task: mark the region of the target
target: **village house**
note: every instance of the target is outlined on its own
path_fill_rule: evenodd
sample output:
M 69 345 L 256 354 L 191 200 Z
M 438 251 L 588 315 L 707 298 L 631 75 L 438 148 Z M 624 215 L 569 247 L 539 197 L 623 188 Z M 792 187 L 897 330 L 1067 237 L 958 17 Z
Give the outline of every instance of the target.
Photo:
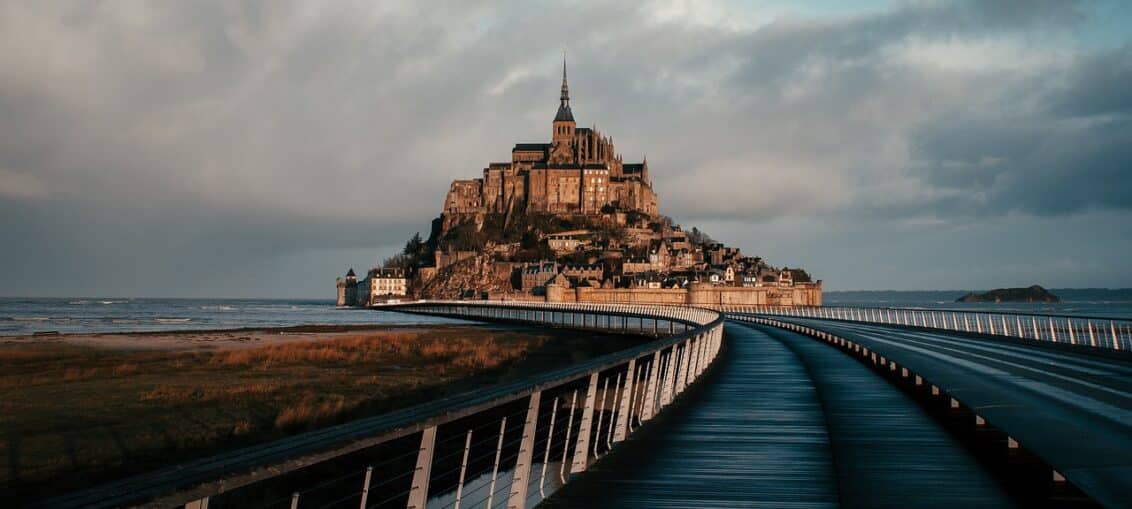
M 405 269 L 401 268 L 382 268 L 372 270 L 372 292 L 374 297 L 395 297 L 406 296 L 408 292 L 408 279 Z
M 662 276 L 655 272 L 647 272 L 634 275 L 632 279 L 633 287 L 639 288 L 658 289 L 662 288 L 664 280 Z
M 542 261 L 528 264 L 522 268 L 521 281 L 521 289 L 528 292 L 536 288 L 543 286 L 558 274 L 558 264 L 554 261 Z
M 560 232 L 552 234 L 546 236 L 548 247 L 556 253 L 568 253 L 577 251 L 579 247 L 583 247 L 590 244 L 589 238 L 590 232 L 587 230 L 573 230 L 575 231 Z
M 604 273 L 604 268 L 602 264 L 568 264 L 561 265 L 561 273 L 568 277 L 578 279 L 593 279 L 598 281 L 602 280 Z

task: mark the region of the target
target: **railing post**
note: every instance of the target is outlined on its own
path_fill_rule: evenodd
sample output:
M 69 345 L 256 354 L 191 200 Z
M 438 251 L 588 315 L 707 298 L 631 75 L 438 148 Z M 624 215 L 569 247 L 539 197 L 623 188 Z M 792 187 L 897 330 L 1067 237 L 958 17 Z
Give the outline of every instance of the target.
M 465 444 L 461 464 L 457 487 L 453 509 L 459 509 L 462 500 L 462 496 L 470 450 L 472 435 L 473 437 L 473 430 L 469 429 L 466 434 Z M 363 496 L 362 507 L 359 509 L 365 509 L 365 500 Z
M 588 466 L 588 457 L 591 434 L 591 425 L 593 421 L 599 377 L 600 372 L 593 372 L 589 379 L 579 430 L 570 472 L 575 473 L 584 472 Z M 600 423 L 598 429 L 593 433 L 600 433 Z
M 688 353 L 689 360 L 684 380 L 685 380 L 685 387 L 689 386 L 694 381 L 696 374 L 696 367 L 698 364 L 699 347 L 701 340 L 699 336 L 693 336 L 689 345 L 690 349 Z
M 552 412 L 547 435 L 547 441 L 544 454 L 544 460 L 542 464 L 539 483 L 539 492 L 541 497 L 545 498 L 544 484 L 545 480 L 545 476 L 549 460 L 549 456 L 552 443 L 558 403 L 558 399 L 556 396 L 552 403 Z
M 560 479 L 563 485 L 567 482 L 566 471 L 566 463 L 569 450 L 572 429 L 577 400 L 577 388 L 573 392 L 570 405 L 570 410 L 568 418 L 565 437 L 563 447 L 563 451 L 560 468 Z M 548 439 L 548 443 L 552 440 L 552 434 Z
M 359 505 L 359 509 L 366 509 L 366 505 L 372 476 L 373 468 L 372 466 L 367 466 L 364 477 L 360 503 Z M 458 509 L 458 502 L 457 505 L 454 509 Z M 465 453 L 465 462 L 466 460 L 466 451 Z M 457 499 L 460 497 L 457 494 Z M 461 485 L 462 483 L 462 476 L 461 478 Z
M 628 430 L 630 409 L 630 398 L 633 388 L 633 382 L 636 366 L 636 359 L 631 359 L 628 364 L 625 379 L 625 383 L 621 397 L 613 440 L 615 443 L 623 441 L 626 438 Z
M 507 505 L 509 509 L 524 509 L 527 497 L 531 463 L 536 432 L 541 391 L 534 391 L 530 397 L 519 450 L 514 471 L 509 500 Z
M 684 341 L 677 370 L 676 391 L 678 393 L 682 393 L 687 386 L 689 365 L 692 341 L 692 339 L 690 338 Z
M 646 366 L 644 365 L 639 365 L 633 376 L 634 389 L 631 395 L 629 403 L 630 404 L 628 418 L 629 416 L 627 434 L 631 434 L 635 429 L 633 422 L 634 414 L 636 414 L 639 422 L 639 413 L 637 409 L 640 404 L 641 400 L 638 395 L 640 392 L 640 385 L 642 378 L 642 372 L 645 372 Z
M 603 418 L 606 411 L 607 405 L 608 389 L 610 378 L 606 377 L 603 387 L 601 399 L 602 405 L 598 411 L 597 409 L 598 419 L 595 427 L 592 450 L 595 460 L 598 456 L 598 448 L 601 441 L 601 437 Z M 613 424 L 612 419 L 612 413 L 611 411 L 610 427 L 611 429 Z M 584 468 L 588 468 L 588 459 L 586 463 Z
M 208 509 L 209 497 L 205 497 L 185 504 L 184 509 Z
M 655 400 L 655 394 L 660 368 L 660 349 L 654 353 L 653 359 L 649 366 L 648 381 L 646 387 L 646 392 L 640 418 L 643 422 L 651 419 L 653 415 Z
M 486 507 L 491 509 L 493 506 L 494 494 L 500 465 L 501 455 L 506 428 L 507 418 L 506 416 L 502 418 L 500 428 L 497 444 L 497 448 L 494 461 Z
M 611 411 L 611 414 L 605 442 L 607 451 L 612 448 L 614 432 L 616 427 L 616 422 L 615 420 L 619 413 L 620 402 L 621 394 L 620 396 L 622 374 L 618 372 L 615 384 L 614 383 L 613 399 L 612 403 L 614 407 Z
M 664 382 L 664 387 L 661 394 L 661 406 L 666 406 L 672 402 L 673 394 L 673 383 L 676 377 L 676 365 L 678 349 L 677 345 L 673 345 L 670 350 L 668 366 L 666 370 L 666 376 Z
M 697 341 L 696 352 L 696 378 L 700 378 L 700 374 L 704 372 L 704 355 L 707 351 L 707 335 L 702 333 Z
M 407 509 L 424 509 L 427 501 L 433 454 L 437 429 L 436 426 L 431 426 L 423 430 L 419 452 L 413 476 L 407 505 Z

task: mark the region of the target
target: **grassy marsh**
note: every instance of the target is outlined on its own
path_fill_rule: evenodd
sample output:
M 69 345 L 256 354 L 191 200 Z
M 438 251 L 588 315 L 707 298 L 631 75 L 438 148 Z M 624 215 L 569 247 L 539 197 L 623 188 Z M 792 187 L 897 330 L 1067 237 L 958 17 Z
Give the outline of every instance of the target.
M 6 340 L 0 346 L 0 488 L 17 493 L 76 488 L 148 469 L 360 417 L 375 415 L 438 397 L 490 385 L 628 347 L 639 339 L 615 336 L 580 336 L 575 332 L 479 326 L 436 326 L 431 327 L 315 333 L 274 342 L 268 334 L 232 335 L 231 340 L 185 349 L 121 349 L 63 340 Z M 181 338 L 190 343 L 203 336 L 188 334 Z

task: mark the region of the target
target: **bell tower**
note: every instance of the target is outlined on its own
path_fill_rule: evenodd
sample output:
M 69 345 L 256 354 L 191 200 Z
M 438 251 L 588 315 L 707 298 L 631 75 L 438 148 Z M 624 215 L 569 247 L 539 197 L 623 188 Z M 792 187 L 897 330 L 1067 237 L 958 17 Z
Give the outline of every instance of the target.
M 556 146 L 563 142 L 568 145 L 573 141 L 576 124 L 570 107 L 566 68 L 566 61 L 564 55 L 563 62 L 563 73 L 560 98 L 560 104 L 553 122 L 553 132 L 552 141 Z

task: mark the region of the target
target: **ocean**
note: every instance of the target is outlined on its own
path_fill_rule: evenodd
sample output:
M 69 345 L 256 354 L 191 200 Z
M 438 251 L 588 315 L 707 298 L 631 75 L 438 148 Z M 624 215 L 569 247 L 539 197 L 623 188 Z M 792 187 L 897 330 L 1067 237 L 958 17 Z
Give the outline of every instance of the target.
M 377 325 L 456 323 L 447 319 L 364 309 L 337 309 L 332 300 L 204 299 L 102 298 L 0 298 L 0 336 L 24 335 L 52 331 L 63 333 L 94 333 L 148 331 L 205 330 L 293 326 L 318 324 Z
M 446 319 L 362 309 L 336 309 L 332 300 L 209 299 L 96 298 L 0 298 L 0 336 L 28 335 L 38 332 L 91 333 L 146 331 L 205 330 L 339 324 L 356 325 L 381 325 L 455 323 Z M 1036 303 L 955 303 L 967 291 L 834 291 L 824 293 L 825 304 L 831 306 L 903 307 L 922 309 L 949 309 L 1061 314 L 1132 319 L 1132 289 L 1109 290 L 1083 289 L 1052 289 L 1064 302 L 1054 304 Z
M 824 304 L 830 306 L 898 307 L 920 309 L 980 311 L 997 311 L 1132 319 L 1132 289 L 1048 289 L 1052 293 L 1061 298 L 1061 303 L 956 303 L 957 299 L 969 292 L 965 290 L 933 291 L 828 291 L 823 294 Z

